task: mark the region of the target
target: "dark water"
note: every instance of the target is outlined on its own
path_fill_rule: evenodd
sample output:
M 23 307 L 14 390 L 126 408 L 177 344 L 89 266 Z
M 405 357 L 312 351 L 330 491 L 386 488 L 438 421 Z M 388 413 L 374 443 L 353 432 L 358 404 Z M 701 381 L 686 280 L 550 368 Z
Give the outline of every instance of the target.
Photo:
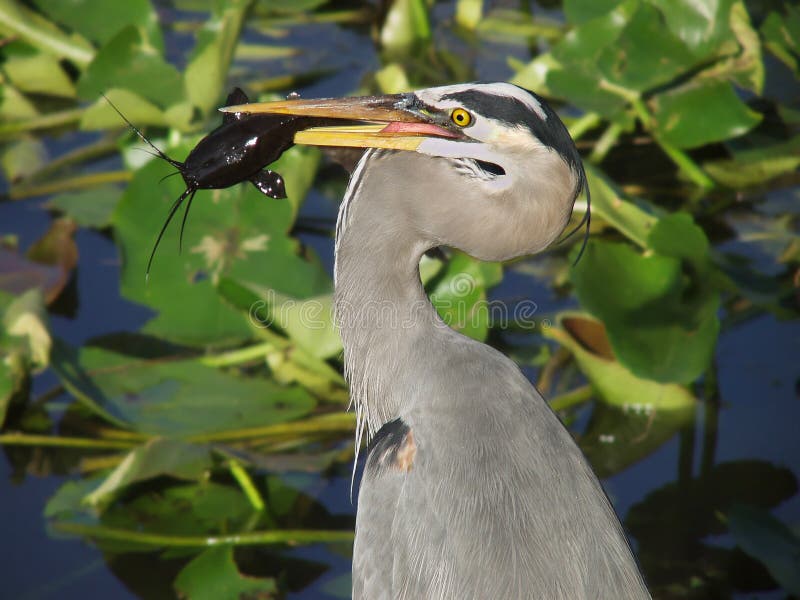
M 699 402 L 692 426 L 676 435 L 649 456 L 603 482 L 621 518 L 650 493 L 681 477 L 700 478 L 705 460 L 717 465 L 758 459 L 789 469 L 800 479 L 800 399 L 798 395 L 800 368 L 800 323 L 779 321 L 766 314 L 723 331 L 715 355 L 719 381 L 719 411 L 711 416 Z M 129 587 L 134 580 L 159 577 L 152 563 L 137 558 L 107 559 L 88 542 L 49 535 L 42 511 L 47 500 L 65 480 L 63 475 L 50 475 L 48 467 L 57 450 L 5 449 L 6 460 L 0 461 L 2 496 L 2 597 L 18 599 L 51 598 L 125 598 L 143 595 Z M 77 235 L 81 263 L 74 277 L 78 303 L 73 316 L 51 315 L 52 334 L 77 346 L 102 333 L 137 330 L 152 314 L 150 310 L 119 297 L 119 255 L 108 235 L 82 229 Z M 282 43 L 296 43 L 311 50 L 303 60 L 313 63 L 322 59 L 338 74 L 299 91 L 306 97 L 346 94 L 357 88 L 365 75 L 380 66 L 366 34 L 332 27 L 293 29 L 292 38 Z M 0 233 L 15 232 L 19 237 L 23 249 L 46 231 L 51 218 L 41 198 L 14 203 L 0 202 Z M 329 585 L 341 584 L 351 568 L 347 553 L 335 554 L 322 545 L 293 550 L 289 555 L 321 564 L 311 585 L 289 596 L 295 598 L 322 598 Z M 349 498 L 349 475 L 344 471 L 331 477 L 290 476 L 292 482 L 333 514 L 355 514 Z M 530 277 L 517 267 L 507 273 L 502 284 L 492 292 L 496 298 L 525 297 L 534 299 L 546 313 L 572 304 L 553 296 L 547 280 Z M 503 79 L 511 75 L 504 63 L 509 48 L 489 48 L 477 63 L 476 71 L 483 79 Z M 336 205 L 318 191 L 311 192 L 300 217 L 335 220 Z M 773 514 L 789 525 L 800 523 L 800 496 L 795 495 L 775 508 Z M 303 241 L 316 250 L 329 270 L 332 263 L 332 240 L 325 236 L 303 235 Z M 85 138 L 85 134 L 72 134 L 48 141 L 55 156 Z M 57 379 L 47 372 L 34 381 L 33 397 L 54 386 Z M 702 539 L 707 544 L 727 548 L 733 547 L 731 536 L 713 536 Z M 737 594 L 741 598 L 784 598 L 782 591 Z M 590 418 L 589 409 L 584 409 L 571 427 L 579 433 Z M 758 259 L 754 248 L 744 245 L 736 250 Z M 181 43 L 174 43 L 174 53 L 179 57 Z M 798 189 L 788 193 L 796 204 Z M 763 483 L 754 479 L 746 485 L 757 487 Z M 529 376 L 536 381 L 536 369 L 529 369 Z M 302 70 L 303 65 L 291 64 L 291 70 Z M 41 477 L 31 465 L 40 464 Z

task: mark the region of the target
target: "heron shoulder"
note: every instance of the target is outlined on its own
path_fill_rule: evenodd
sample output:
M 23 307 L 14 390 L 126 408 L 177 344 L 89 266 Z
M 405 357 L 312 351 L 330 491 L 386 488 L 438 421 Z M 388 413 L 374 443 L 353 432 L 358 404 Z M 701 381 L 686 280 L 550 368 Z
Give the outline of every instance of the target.
M 416 444 L 412 430 L 402 419 L 398 418 L 383 425 L 370 442 L 367 453 L 367 460 L 366 469 L 371 472 L 382 470 L 391 470 L 399 472 L 409 472 L 413 467 L 416 454 Z

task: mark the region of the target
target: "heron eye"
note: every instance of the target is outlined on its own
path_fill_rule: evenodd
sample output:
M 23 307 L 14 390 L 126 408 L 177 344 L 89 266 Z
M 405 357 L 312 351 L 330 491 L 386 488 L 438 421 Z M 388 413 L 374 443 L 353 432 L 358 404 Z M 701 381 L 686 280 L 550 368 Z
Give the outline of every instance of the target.
M 451 115 L 451 119 L 454 123 L 460 127 L 466 127 L 470 125 L 472 121 L 472 117 L 470 113 L 463 109 L 458 108 L 453 111 Z

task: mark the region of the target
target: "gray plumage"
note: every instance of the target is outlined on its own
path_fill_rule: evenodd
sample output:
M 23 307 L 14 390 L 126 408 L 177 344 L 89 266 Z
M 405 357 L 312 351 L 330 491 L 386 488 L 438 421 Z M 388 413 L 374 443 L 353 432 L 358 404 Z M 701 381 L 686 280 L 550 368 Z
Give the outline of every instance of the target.
M 593 472 L 572 437 L 514 363 L 498 351 L 453 331 L 439 318 L 421 286 L 418 261 L 428 249 L 451 245 L 479 259 L 497 261 L 540 252 L 563 232 L 585 177 L 577 150 L 557 115 L 537 96 L 508 84 L 468 84 L 423 90 L 412 94 L 353 100 L 359 111 L 343 109 L 341 100 L 310 101 L 300 107 L 283 103 L 294 114 L 358 114 L 375 121 L 385 114 L 392 132 L 401 131 L 412 118 L 423 141 L 417 146 L 413 139 L 394 151 L 383 133 L 350 145 L 370 146 L 354 171 L 336 223 L 335 307 L 344 347 L 345 371 L 358 417 L 357 444 L 363 432 L 373 440 L 359 492 L 353 564 L 353 598 L 374 600 L 425 599 L 646 599 L 650 597 L 616 515 Z

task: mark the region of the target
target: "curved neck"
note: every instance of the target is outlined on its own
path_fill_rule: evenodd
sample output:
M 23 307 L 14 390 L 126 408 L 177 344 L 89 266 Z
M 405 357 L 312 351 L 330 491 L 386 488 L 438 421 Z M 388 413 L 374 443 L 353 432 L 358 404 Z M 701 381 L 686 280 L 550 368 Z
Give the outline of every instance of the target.
M 421 343 L 445 326 L 429 300 L 420 281 L 419 262 L 422 255 L 430 246 L 413 227 L 407 216 L 408 199 L 402 189 L 387 187 L 383 181 L 367 175 L 365 165 L 381 156 L 368 151 L 354 173 L 340 210 L 337 228 L 335 278 L 335 310 L 344 349 L 345 374 L 350 386 L 351 401 L 356 407 L 360 435 L 365 428 L 371 437 L 383 424 L 399 416 L 413 398 L 409 396 L 414 384 L 404 380 L 416 371 L 415 365 L 420 359 Z

